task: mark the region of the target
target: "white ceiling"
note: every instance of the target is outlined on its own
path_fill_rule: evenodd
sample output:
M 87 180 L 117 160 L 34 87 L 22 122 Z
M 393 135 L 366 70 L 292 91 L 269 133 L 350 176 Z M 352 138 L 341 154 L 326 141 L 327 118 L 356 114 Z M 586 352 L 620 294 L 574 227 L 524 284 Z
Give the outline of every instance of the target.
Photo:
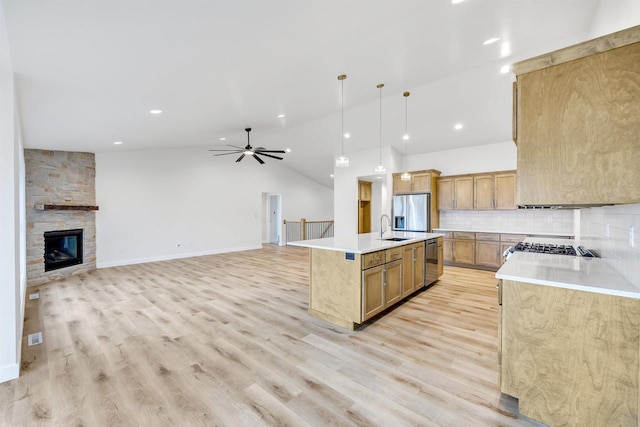
M 454 5 L 449 0 L 341 1 L 199 1 L 177 0 L 155 1 L 55 1 L 3 0 L 14 68 L 25 147 L 90 152 L 186 147 L 219 148 L 225 143 L 240 145 L 247 141 L 243 129 L 252 126 L 252 144 L 293 150 L 280 165 L 270 160 L 265 167 L 289 166 L 329 187 L 334 158 L 340 151 L 340 88 L 337 76 L 345 72 L 345 126 L 354 136 L 345 142 L 345 154 L 378 147 L 379 131 L 378 83 L 383 83 L 383 145 L 392 145 L 403 153 L 404 109 L 403 91 L 409 90 L 409 154 L 507 141 L 511 134 L 511 74 L 499 74 L 500 67 L 552 47 L 584 39 L 598 5 L 598 0 L 549 1 L 539 0 L 470 0 Z M 493 45 L 483 45 L 484 40 L 496 36 L 502 39 Z M 511 54 L 501 53 L 503 42 L 509 43 Z M 154 107 L 165 111 L 157 117 L 148 113 Z M 455 122 L 465 123 L 461 132 L 452 129 Z M 212 161 L 234 161 L 228 157 L 218 157 Z

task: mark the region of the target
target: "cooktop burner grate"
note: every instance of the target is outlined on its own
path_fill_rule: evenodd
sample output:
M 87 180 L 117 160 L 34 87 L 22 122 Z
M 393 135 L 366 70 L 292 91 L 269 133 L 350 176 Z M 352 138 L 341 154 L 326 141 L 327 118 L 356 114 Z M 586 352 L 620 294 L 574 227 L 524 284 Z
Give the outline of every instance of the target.
M 514 249 L 515 251 L 526 252 L 540 253 L 551 254 L 568 255 L 575 256 L 577 255 L 576 251 L 574 247 L 570 245 L 559 245 L 555 244 L 535 243 L 530 243 L 520 242 L 515 245 Z

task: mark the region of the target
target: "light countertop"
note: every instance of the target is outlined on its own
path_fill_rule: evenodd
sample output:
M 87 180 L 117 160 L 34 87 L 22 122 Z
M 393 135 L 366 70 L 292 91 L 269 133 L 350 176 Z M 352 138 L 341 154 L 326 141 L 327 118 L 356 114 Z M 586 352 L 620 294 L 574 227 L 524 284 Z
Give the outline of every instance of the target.
M 640 299 L 640 289 L 611 267 L 605 260 L 600 258 L 520 252 L 515 252 L 496 274 L 497 278 L 502 279 L 543 285 L 575 290 L 591 292 Z M 579 243 L 573 240 L 557 239 L 529 238 L 524 241 L 536 243 L 571 244 L 576 248 Z
M 441 227 L 433 230 L 436 232 L 449 232 L 453 231 L 464 232 L 496 233 L 503 234 L 511 234 L 534 235 L 566 237 L 569 236 L 573 236 L 572 232 L 563 233 L 559 232 L 536 231 L 530 230 L 516 230 L 488 228 L 477 228 L 451 227 L 445 228 Z
M 408 240 L 398 241 L 381 240 L 379 232 L 338 237 L 307 240 L 290 242 L 286 243 L 291 246 L 295 246 L 361 254 L 368 253 L 427 240 L 444 236 L 439 233 L 403 232 L 394 231 L 396 232 L 385 232 L 382 239 L 387 239 L 391 237 L 396 237 L 405 238 Z

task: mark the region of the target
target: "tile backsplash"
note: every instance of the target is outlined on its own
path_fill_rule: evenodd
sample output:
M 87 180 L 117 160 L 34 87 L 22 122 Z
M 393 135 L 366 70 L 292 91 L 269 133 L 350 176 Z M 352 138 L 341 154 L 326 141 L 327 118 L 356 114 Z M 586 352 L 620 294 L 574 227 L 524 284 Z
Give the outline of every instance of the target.
M 573 210 L 520 210 L 498 211 L 440 211 L 440 223 L 439 228 L 464 229 L 483 231 L 508 232 L 534 234 L 543 234 L 548 233 L 574 235 L 574 217 Z
M 580 209 L 580 228 L 581 244 L 590 249 L 594 249 L 616 270 L 636 286 L 640 286 L 640 227 L 640 204 L 633 205 L 622 205 Z

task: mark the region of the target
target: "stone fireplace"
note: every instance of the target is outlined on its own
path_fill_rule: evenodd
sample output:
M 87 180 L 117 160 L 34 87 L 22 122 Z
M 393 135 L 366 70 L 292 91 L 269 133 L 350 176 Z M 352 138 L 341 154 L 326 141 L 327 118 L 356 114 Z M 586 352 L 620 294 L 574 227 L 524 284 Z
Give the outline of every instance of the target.
M 26 208 L 27 284 L 33 286 L 72 275 L 96 269 L 95 210 L 86 208 L 95 205 L 95 158 L 93 153 L 69 152 L 25 149 Z M 45 235 L 51 237 L 49 245 L 45 244 Z M 50 266 L 46 265 L 45 258 L 50 260 Z

